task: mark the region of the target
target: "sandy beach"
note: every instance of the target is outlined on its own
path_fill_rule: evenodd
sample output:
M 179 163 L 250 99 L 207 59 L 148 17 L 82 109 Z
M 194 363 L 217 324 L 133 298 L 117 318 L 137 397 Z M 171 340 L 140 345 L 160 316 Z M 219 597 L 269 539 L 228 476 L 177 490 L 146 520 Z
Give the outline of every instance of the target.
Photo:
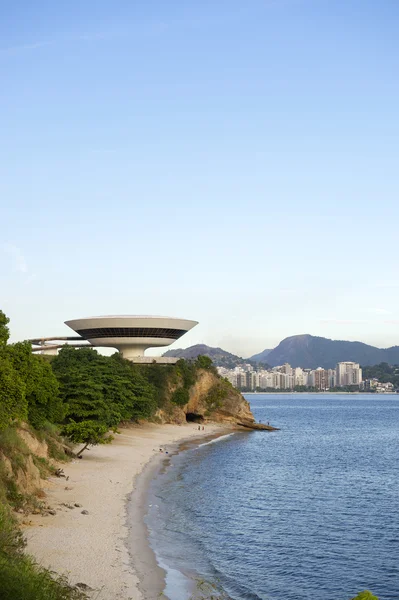
M 157 567 L 154 555 L 148 545 L 143 517 L 146 507 L 146 489 L 155 469 L 165 457 L 165 451 L 172 451 L 178 442 L 228 433 L 228 425 L 207 424 L 204 431 L 199 431 L 195 423 L 182 425 L 160 425 L 148 424 L 122 429 L 110 445 L 98 446 L 84 452 L 82 460 L 75 460 L 62 466 L 67 478 L 51 478 L 46 485 L 46 503 L 56 511 L 56 515 L 30 515 L 30 525 L 23 528 L 27 541 L 27 550 L 43 565 L 60 574 L 66 575 L 72 584 L 83 584 L 91 589 L 90 595 L 99 600 L 150 600 L 157 598 L 162 589 L 163 571 Z

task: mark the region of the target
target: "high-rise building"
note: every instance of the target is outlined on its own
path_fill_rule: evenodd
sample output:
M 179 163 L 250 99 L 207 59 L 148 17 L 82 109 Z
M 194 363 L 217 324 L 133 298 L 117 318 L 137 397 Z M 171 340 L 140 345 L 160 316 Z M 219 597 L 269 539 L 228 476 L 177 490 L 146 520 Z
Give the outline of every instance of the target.
M 284 373 L 288 375 L 292 375 L 293 370 L 290 364 L 286 363 L 280 368 L 280 369 L 282 373 Z
M 337 364 L 336 371 L 336 386 L 338 387 L 358 385 L 362 382 L 362 370 L 358 363 L 350 362 L 341 362 Z
M 320 367 L 313 371 L 314 375 L 314 387 L 319 390 L 323 391 L 327 389 L 328 389 L 329 385 L 328 380 L 328 371 Z

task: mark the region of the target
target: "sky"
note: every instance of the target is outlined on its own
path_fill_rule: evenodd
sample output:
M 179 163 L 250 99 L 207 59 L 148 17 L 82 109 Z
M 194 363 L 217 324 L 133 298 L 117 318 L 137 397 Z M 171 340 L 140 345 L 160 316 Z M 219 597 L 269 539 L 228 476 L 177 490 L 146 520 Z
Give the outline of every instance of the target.
M 152 314 L 194 319 L 200 323 L 173 347 L 204 343 L 245 356 L 276 346 L 286 336 L 307 333 L 337 339 L 358 340 L 382 347 L 399 344 L 398 218 L 399 50 L 397 0 L 166 0 L 94 0 L 42 1 L 17 0 L 0 4 L 0 308 L 11 318 L 12 341 L 38 336 L 72 335 L 64 320 L 102 314 Z

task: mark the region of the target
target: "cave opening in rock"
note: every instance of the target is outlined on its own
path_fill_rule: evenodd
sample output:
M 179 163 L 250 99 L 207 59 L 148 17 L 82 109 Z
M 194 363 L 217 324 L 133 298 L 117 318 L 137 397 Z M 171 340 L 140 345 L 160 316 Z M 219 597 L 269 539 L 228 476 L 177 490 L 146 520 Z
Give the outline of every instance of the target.
M 187 413 L 186 416 L 186 421 L 189 422 L 200 423 L 204 422 L 204 419 L 202 415 L 195 413 Z

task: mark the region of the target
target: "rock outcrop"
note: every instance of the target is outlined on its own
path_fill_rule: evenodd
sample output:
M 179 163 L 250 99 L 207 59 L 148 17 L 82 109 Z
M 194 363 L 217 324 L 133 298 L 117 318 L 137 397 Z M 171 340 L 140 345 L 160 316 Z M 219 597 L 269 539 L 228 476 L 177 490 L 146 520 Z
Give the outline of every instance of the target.
M 250 405 L 240 393 L 240 392 L 227 383 L 216 376 L 211 372 L 204 370 L 199 371 L 197 380 L 190 390 L 190 399 L 184 410 L 186 414 L 198 414 L 207 419 L 218 422 L 227 422 L 235 424 L 239 421 L 255 422 L 255 419 L 250 409 Z
M 158 411 L 157 416 L 159 420 L 165 423 L 182 423 L 187 421 L 202 422 L 211 421 L 257 429 L 274 429 L 267 426 L 257 426 L 249 404 L 237 389 L 233 387 L 229 383 L 218 376 L 211 370 L 202 369 L 198 371 L 195 383 L 189 388 L 189 401 L 183 408 L 169 402 L 165 408 Z

